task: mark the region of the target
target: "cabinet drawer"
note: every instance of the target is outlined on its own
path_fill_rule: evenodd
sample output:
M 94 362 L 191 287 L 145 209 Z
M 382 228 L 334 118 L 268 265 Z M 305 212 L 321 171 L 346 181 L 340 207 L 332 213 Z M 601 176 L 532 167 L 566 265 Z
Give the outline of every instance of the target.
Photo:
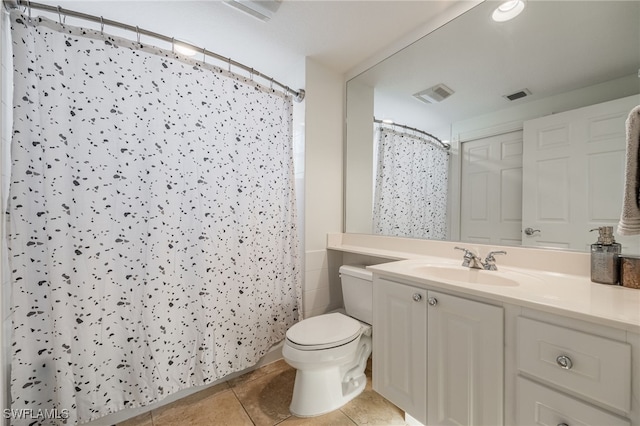
M 565 425 L 572 426 L 576 425 L 585 426 L 589 425 L 600 426 L 604 425 L 613 426 L 629 426 L 630 422 L 625 419 L 618 417 L 549 388 L 537 384 L 521 377 L 517 377 L 517 422 L 518 426 L 535 425 Z
M 627 413 L 630 413 L 631 395 L 631 348 L 628 344 L 532 320 L 527 318 L 519 317 L 517 335 L 517 364 L 519 370 L 548 382 Z

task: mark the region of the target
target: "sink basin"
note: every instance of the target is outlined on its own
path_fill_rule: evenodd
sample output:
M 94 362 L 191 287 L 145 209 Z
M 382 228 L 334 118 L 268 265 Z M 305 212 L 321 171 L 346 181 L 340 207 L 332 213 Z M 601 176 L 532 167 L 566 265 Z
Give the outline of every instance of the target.
M 440 279 L 446 281 L 452 281 L 477 284 L 499 286 L 518 286 L 517 273 L 496 271 L 491 271 L 469 268 L 460 266 L 438 265 L 422 265 L 414 268 L 427 278 Z

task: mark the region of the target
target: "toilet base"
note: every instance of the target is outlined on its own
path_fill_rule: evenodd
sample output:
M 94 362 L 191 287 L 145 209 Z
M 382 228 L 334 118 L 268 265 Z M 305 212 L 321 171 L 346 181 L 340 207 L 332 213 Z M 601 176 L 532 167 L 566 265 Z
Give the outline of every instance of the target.
M 340 408 L 362 393 L 366 386 L 367 379 L 364 373 L 368 358 L 371 353 L 371 336 L 362 336 L 355 359 L 347 365 L 341 365 L 319 369 L 297 369 L 292 400 L 290 407 L 290 412 L 297 417 L 313 417 L 328 413 Z
M 313 417 L 328 413 L 340 408 L 359 395 L 360 395 L 366 386 L 367 379 L 364 374 L 348 383 L 342 383 L 339 368 L 335 368 L 330 371 L 325 370 L 319 371 L 297 371 L 295 380 L 293 397 L 290 407 L 290 412 L 297 417 Z

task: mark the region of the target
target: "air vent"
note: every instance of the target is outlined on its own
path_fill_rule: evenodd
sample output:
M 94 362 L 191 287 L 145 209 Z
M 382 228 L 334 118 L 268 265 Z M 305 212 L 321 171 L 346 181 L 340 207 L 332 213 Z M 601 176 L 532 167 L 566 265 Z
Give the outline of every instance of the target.
M 240 10 L 262 21 L 268 21 L 278 10 L 282 0 L 224 0 L 224 3 Z
M 417 93 L 412 95 L 417 99 L 423 102 L 428 103 L 438 103 L 442 101 L 452 95 L 455 92 L 444 84 L 439 84 L 430 88 Z
M 527 89 L 526 88 L 517 92 L 507 95 L 502 96 L 510 101 L 514 101 L 521 98 L 531 95 L 531 92 Z

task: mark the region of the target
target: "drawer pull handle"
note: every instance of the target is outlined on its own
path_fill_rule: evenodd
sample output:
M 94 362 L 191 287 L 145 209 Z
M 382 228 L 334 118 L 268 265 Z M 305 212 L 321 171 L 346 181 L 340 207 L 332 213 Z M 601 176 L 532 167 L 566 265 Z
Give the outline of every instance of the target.
M 418 293 L 414 293 L 412 297 L 413 301 L 418 302 L 420 302 L 422 299 L 422 295 Z
M 556 357 L 556 361 L 559 366 L 564 369 L 568 370 L 572 368 L 573 364 L 571 360 L 568 356 L 563 355 Z M 557 426 L 561 426 L 564 424 L 561 424 Z

